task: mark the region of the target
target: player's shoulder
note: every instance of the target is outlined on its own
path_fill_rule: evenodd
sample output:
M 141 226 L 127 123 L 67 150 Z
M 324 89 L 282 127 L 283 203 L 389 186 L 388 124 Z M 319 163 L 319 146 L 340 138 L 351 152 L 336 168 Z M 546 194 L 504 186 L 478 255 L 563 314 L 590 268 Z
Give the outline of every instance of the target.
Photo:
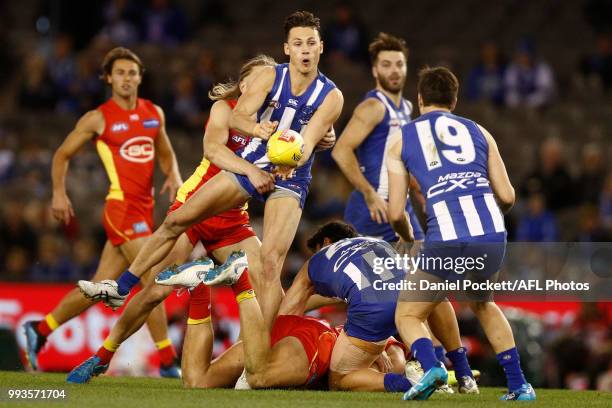
M 234 109 L 235 103 L 232 107 L 229 100 L 221 99 L 212 104 L 210 109 L 210 113 L 208 116 L 208 121 L 206 124 L 214 123 L 218 125 L 228 122 L 231 116 Z
M 485 127 L 478 123 L 477 122 L 473 122 L 484 138 L 487 142 L 488 143 L 496 142 L 493 136 Z
M 98 109 L 93 109 L 88 111 L 82 115 L 79 119 L 78 123 L 84 125 L 104 125 L 105 119 L 103 112 L 100 108 L 96 108 Z
M 163 115 L 163 111 L 162 108 L 158 105 L 157 105 L 152 101 L 148 99 L 142 98 L 138 98 L 137 105 L 137 109 L 146 109 L 148 110 L 157 112 L 159 115 L 160 111 Z
M 231 113 L 236 105 L 235 101 L 229 100 L 222 100 L 224 99 L 215 101 L 211 107 L 210 116 L 222 114 L 231 114 Z
M 279 71 L 279 65 L 274 66 L 262 66 L 253 83 L 262 86 L 268 87 L 272 87 L 275 81 L 277 76 L 277 72 Z
M 75 129 L 81 131 L 97 135 L 101 135 L 104 131 L 105 127 L 105 118 L 103 112 L 99 108 L 88 111 L 80 117 L 76 124 Z
M 328 77 L 323 73 L 320 70 L 318 73 L 318 80 L 320 80 L 324 85 L 329 87 L 338 89 L 336 84 Z
M 384 117 L 386 113 L 386 109 L 383 103 L 380 99 L 373 95 L 365 98 L 358 104 L 354 111 L 354 115 L 367 120 L 367 122 L 377 123 L 381 121 Z

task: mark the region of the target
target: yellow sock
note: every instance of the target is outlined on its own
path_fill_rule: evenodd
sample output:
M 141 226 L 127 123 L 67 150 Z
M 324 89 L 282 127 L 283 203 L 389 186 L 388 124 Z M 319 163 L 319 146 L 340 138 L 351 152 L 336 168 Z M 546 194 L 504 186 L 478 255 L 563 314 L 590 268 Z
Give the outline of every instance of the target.
M 249 290 L 244 291 L 237 295 L 236 298 L 237 303 L 240 303 L 245 300 L 251 299 L 256 297 L 255 291 L 253 289 L 249 289 Z
M 120 345 L 120 344 L 112 342 L 108 338 L 104 340 L 103 347 L 107 350 L 114 353 L 115 352 L 116 352 Z
M 56 320 L 51 314 L 48 314 L 45 316 L 45 320 L 47 324 L 52 331 L 58 328 L 60 325 Z
M 156 348 L 159 350 L 172 345 L 172 343 L 170 339 L 168 338 L 166 339 L 155 343 Z
M 212 321 L 211 320 L 211 316 L 208 316 L 202 319 L 196 319 L 188 318 L 187 323 L 189 325 L 197 325 Z

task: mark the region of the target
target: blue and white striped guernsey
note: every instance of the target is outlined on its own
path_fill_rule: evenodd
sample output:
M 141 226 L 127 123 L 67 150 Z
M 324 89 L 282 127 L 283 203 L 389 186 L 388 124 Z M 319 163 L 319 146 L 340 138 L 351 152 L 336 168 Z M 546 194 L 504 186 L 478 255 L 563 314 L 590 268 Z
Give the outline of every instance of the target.
M 477 124 L 471 120 L 443 111 L 433 111 L 418 118 L 402 128 L 402 159 L 409 172 L 416 178 L 426 199 L 427 215 L 427 230 L 426 241 L 455 241 L 470 242 L 489 235 L 505 236 L 506 231 L 503 216 L 495 200 L 488 177 L 488 143 Z
M 257 115 L 258 122 L 267 121 L 279 121 L 278 130 L 292 129 L 303 135 L 307 125 L 314 114 L 331 90 L 336 88 L 335 84 L 320 72 L 302 95 L 298 96 L 293 95 L 291 91 L 291 82 L 289 72 L 289 65 L 285 63 L 276 65 L 276 77 L 272 88 Z M 259 138 L 252 138 L 250 142 L 241 152 L 241 157 L 267 171 L 273 167 L 266 153 L 266 146 L 267 142 Z M 314 158 L 314 152 L 306 164 L 296 169 L 295 175 L 291 180 L 295 183 L 309 183 L 311 179 L 311 169 Z
M 355 152 L 359 163 L 360 169 L 367 180 L 384 200 L 388 200 L 388 173 L 386 163 L 386 154 L 391 135 L 398 131 L 411 120 L 412 104 L 402 97 L 399 107 L 380 90 L 374 89 L 365 94 L 364 100 L 371 98 L 381 101 L 385 108 L 385 115 L 381 121 L 364 140 Z M 344 216 L 346 221 L 354 226 L 360 234 L 380 238 L 390 242 L 399 239 L 389 224 L 378 224 L 371 219 L 370 213 L 362 193 L 356 190 L 349 197 Z M 423 240 L 423 231 L 408 200 L 406 209 L 409 214 L 416 240 Z

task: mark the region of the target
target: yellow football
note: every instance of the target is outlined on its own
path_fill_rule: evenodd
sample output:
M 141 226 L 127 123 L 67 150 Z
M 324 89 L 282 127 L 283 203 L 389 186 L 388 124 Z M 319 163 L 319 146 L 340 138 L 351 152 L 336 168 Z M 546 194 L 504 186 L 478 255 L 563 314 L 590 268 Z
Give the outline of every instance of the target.
M 272 164 L 292 167 L 296 167 L 302 156 L 304 147 L 303 139 L 299 133 L 290 129 L 278 130 L 270 137 L 267 143 L 267 155 Z

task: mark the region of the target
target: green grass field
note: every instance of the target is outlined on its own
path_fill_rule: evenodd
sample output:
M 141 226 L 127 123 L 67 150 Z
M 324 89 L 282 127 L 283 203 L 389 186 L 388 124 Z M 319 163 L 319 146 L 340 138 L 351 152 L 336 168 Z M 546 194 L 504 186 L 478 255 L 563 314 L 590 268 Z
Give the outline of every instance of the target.
M 345 407 L 356 408 L 360 407 L 401 406 L 408 404 L 425 404 L 429 407 L 487 407 L 496 405 L 503 406 L 508 403 L 496 401 L 503 391 L 498 388 L 483 388 L 479 396 L 453 395 L 435 395 L 427 402 L 406 402 L 401 400 L 401 394 L 375 393 L 351 393 L 307 391 L 281 391 L 187 390 L 182 388 L 180 381 L 163 379 L 123 377 L 103 377 L 94 379 L 90 384 L 79 386 L 65 383 L 65 374 L 34 374 L 19 372 L 0 372 L 0 388 L 3 394 L 0 398 L 0 406 L 39 407 L 48 404 L 65 407 L 99 407 L 108 408 L 121 407 L 138 408 L 171 407 L 175 408 L 192 407 L 237 407 L 246 408 L 269 407 L 279 408 L 288 407 Z M 539 400 L 528 405 L 559 408 L 568 407 L 612 407 L 612 393 L 604 393 L 591 391 L 577 392 L 562 390 L 536 390 Z M 30 389 L 66 389 L 67 398 L 64 402 L 16 402 L 7 400 L 7 388 Z

